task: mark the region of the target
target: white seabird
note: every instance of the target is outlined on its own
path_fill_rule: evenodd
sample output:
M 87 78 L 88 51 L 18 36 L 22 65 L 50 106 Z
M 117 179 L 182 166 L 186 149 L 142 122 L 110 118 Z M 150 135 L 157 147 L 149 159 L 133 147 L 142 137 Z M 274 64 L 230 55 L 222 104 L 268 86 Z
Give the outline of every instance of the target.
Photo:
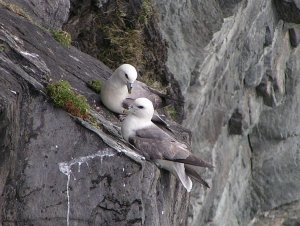
M 179 142 L 154 124 L 151 121 L 154 111 L 152 102 L 146 98 L 137 98 L 129 109 L 128 115 L 122 123 L 121 132 L 124 139 L 134 146 L 148 160 L 150 160 L 157 164 L 159 167 L 167 170 L 174 174 L 182 183 L 189 193 L 191 191 L 192 185 L 191 177 L 207 187 L 210 187 L 190 165 L 212 168 L 213 166 L 197 157 L 190 152 L 185 144 Z
M 137 76 L 137 72 L 134 66 L 127 64 L 123 64 L 117 68 L 113 73 L 111 77 L 107 80 L 101 89 L 101 100 L 104 105 L 111 111 L 119 114 L 123 114 L 124 112 L 131 104 L 136 98 L 143 97 L 148 97 L 151 101 L 155 102 L 156 106 L 160 106 L 162 101 L 159 96 L 151 92 L 145 84 L 139 82 L 139 85 L 133 88 L 133 84 L 136 82 Z M 163 118 L 159 115 L 156 111 L 152 119 L 152 120 L 163 124 L 167 127 L 169 126 Z
M 124 106 L 123 103 L 124 101 L 128 96 L 131 92 L 134 83 L 137 77 L 137 73 L 136 68 L 129 64 L 123 64 L 115 70 L 112 75 L 105 83 L 101 89 L 101 100 L 104 105 L 110 110 L 116 113 L 122 114 L 124 110 Z

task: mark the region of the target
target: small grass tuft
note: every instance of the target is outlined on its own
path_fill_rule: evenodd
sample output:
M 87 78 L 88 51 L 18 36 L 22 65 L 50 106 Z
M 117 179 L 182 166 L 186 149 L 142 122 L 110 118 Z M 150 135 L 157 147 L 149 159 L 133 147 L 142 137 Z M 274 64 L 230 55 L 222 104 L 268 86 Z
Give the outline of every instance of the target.
M 88 117 L 88 111 L 90 107 L 85 97 L 81 95 L 75 93 L 72 89 L 71 85 L 66 81 L 60 80 L 60 81 L 52 83 L 47 86 L 47 92 L 49 96 L 53 102 L 55 106 L 60 107 L 64 109 L 71 114 L 77 117 L 79 117 L 85 119 Z
M 141 1 L 141 5 L 137 11 L 133 12 L 128 2 L 116 0 L 106 14 L 105 18 L 99 17 L 101 22 L 100 21 L 99 31 L 101 34 L 102 39 L 101 50 L 97 56 L 102 61 L 111 68 L 116 68 L 124 62 L 135 65 L 139 70 L 146 63 L 144 55 L 146 51 L 146 47 L 144 30 L 148 23 L 154 12 L 152 5 L 151 0 L 145 0 Z
M 154 12 L 152 5 L 153 4 L 149 1 L 151 0 L 143 0 L 141 7 L 141 9 L 138 16 L 138 20 L 139 24 L 143 25 L 147 25 L 149 20 L 153 14 Z
M 62 45 L 66 47 L 69 47 L 71 44 L 72 39 L 70 34 L 68 32 L 61 30 L 52 30 L 51 33 L 53 38 Z
M 6 51 L 5 50 L 5 45 L 4 44 L 0 44 L 0 52 Z
M 101 90 L 102 84 L 100 80 L 92 80 L 88 82 L 87 85 L 87 86 L 95 92 L 99 94 L 100 94 Z
M 134 64 L 142 59 L 143 59 L 143 54 L 144 42 L 141 30 L 123 27 L 115 24 L 103 26 L 103 34 L 108 45 L 106 46 L 109 48 L 105 48 L 103 52 L 100 53 L 100 59 L 105 63 L 112 68 L 115 68 L 123 62 L 128 62 L 126 63 Z
M 178 116 L 177 112 L 174 106 L 170 105 L 168 107 L 167 105 L 164 109 L 168 117 L 169 117 L 175 121 L 176 121 L 176 120 Z

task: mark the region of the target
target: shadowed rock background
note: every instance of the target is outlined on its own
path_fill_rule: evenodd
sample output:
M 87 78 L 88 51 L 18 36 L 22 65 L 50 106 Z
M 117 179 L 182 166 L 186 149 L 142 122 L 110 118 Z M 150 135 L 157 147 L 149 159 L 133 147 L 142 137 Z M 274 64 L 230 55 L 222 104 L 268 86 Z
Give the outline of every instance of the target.
M 190 1 L 171 0 L 103 1 L 57 0 L 43 2 L 35 0 L 0 0 L 0 226 L 21 225 L 142 225 L 249 225 L 258 226 L 269 225 L 300 226 L 300 107 L 299 102 L 300 48 L 300 6 L 297 0 L 212 0 Z M 53 106 L 45 92 L 45 87 L 50 81 L 67 80 L 77 92 L 87 97 L 91 105 L 99 105 L 105 123 L 119 123 L 116 117 L 101 107 L 98 96 L 85 85 L 90 80 L 105 80 L 124 58 L 138 68 L 142 80 L 164 91 L 171 96 L 177 112 L 176 119 L 192 131 L 193 151 L 215 165 L 214 172 L 202 171 L 212 188 L 205 190 L 195 183 L 191 194 L 187 194 L 181 184 L 172 176 L 156 168 L 153 164 L 127 157 L 118 146 L 122 144 L 117 135 L 112 135 L 103 125 L 96 131 L 75 119 L 63 110 Z M 52 38 L 51 31 L 63 29 L 71 33 L 73 46 L 65 47 Z M 133 43 L 133 47 L 120 52 L 117 43 L 123 47 Z

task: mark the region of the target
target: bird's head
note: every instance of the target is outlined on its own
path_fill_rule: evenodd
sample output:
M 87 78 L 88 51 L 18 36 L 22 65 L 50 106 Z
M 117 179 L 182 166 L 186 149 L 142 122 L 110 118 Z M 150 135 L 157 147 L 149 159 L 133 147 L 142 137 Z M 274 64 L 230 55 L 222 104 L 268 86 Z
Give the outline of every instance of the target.
M 152 103 L 149 99 L 145 98 L 137 98 L 132 104 L 128 110 L 129 114 L 135 115 L 136 117 L 147 120 L 151 120 L 154 113 L 154 108 Z
M 132 86 L 134 82 L 137 78 L 137 72 L 134 66 L 133 66 L 129 64 L 123 64 L 117 68 L 115 72 L 115 76 L 117 76 L 117 79 L 122 83 L 127 85 L 128 92 L 130 95 L 132 88 Z

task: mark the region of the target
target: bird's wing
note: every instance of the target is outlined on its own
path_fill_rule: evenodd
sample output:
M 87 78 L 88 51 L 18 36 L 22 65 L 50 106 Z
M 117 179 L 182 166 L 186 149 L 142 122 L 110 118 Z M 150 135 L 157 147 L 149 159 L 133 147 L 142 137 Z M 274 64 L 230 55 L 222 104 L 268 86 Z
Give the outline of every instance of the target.
M 136 99 L 142 97 L 149 98 L 147 99 L 151 100 L 153 104 L 155 109 L 160 108 L 163 106 L 163 100 L 161 96 L 157 93 L 155 93 L 149 89 L 149 87 L 145 84 L 141 82 L 137 81 L 133 84 L 133 86 L 132 93 L 128 95 L 128 98 L 132 99 Z
M 125 98 L 127 99 L 123 100 L 122 105 L 123 108 L 128 109 L 135 99 L 131 98 Z
M 186 174 L 194 179 L 203 185 L 208 188 L 210 188 L 210 187 L 206 181 L 200 176 L 200 174 L 195 171 L 191 166 L 185 165 L 185 170 Z
M 155 126 L 152 126 L 142 129 L 136 131 L 136 136 L 130 137 L 129 142 L 132 144 L 143 153 L 146 159 L 155 160 L 161 159 L 166 160 L 199 166 L 204 167 L 212 167 L 211 164 L 207 163 L 191 153 L 188 149 L 186 145 L 177 141 L 172 137 L 159 128 Z

